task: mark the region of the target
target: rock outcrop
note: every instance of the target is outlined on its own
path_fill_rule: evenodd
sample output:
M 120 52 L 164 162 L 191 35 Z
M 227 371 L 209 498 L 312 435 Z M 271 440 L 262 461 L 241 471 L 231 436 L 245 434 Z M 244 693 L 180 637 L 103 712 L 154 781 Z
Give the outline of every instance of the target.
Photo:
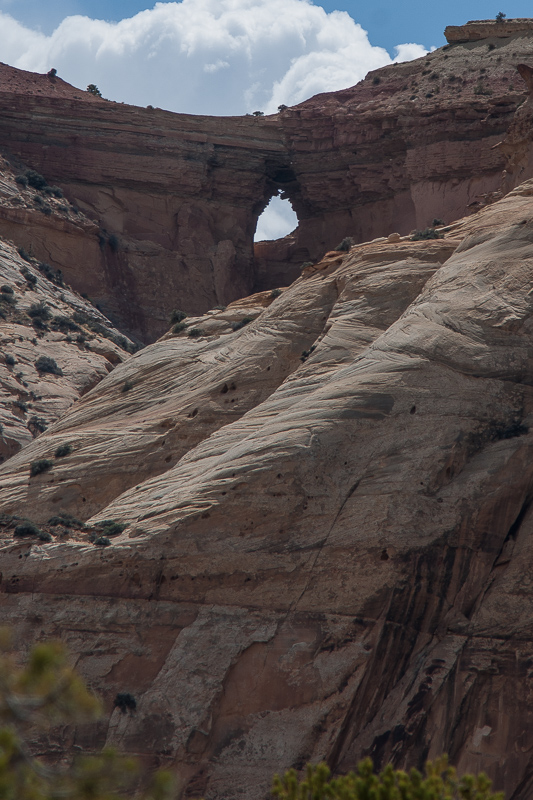
M 65 284 L 62 274 L 56 271 L 46 262 L 38 261 L 22 248 L 18 250 L 10 243 L 0 239 L 0 381 L 2 389 L 0 397 L 0 461 L 4 461 L 30 442 L 65 413 L 73 402 L 92 388 L 135 349 L 133 343 L 118 331 L 96 308 Z M 19 210 L 26 219 L 28 230 L 38 229 L 42 219 L 53 221 L 55 214 L 47 215 L 10 201 L 17 200 L 22 204 L 20 193 L 6 164 L 0 167 L 0 214 L 7 208 Z M 49 202 L 41 207 L 51 208 L 54 202 Z
M 265 792 L 273 772 L 325 758 L 336 771 L 349 770 L 362 755 L 408 767 L 447 750 L 460 770 L 484 769 L 513 800 L 531 798 L 530 659 L 533 645 L 531 572 L 533 373 L 530 344 L 533 295 L 533 184 L 525 183 L 502 200 L 449 227 L 440 240 L 372 242 L 327 255 L 284 292 L 266 292 L 193 320 L 120 364 L 50 428 L 0 468 L 0 510 L 9 515 L 31 506 L 38 522 L 62 510 L 92 523 L 111 518 L 127 526 L 109 547 L 96 547 L 83 532 L 45 544 L 2 537 L 2 620 L 14 622 L 21 650 L 35 637 L 60 633 L 83 673 L 102 694 L 109 714 L 104 725 L 81 731 L 68 743 L 86 747 L 112 743 L 177 770 L 186 796 L 255 798 Z M 31 461 L 50 457 L 59 443 L 71 443 L 73 451 L 42 475 L 30 477 Z M 136 715 L 124 715 L 111 704 L 118 691 L 130 691 L 137 699 Z
M 87 257 L 72 249 L 78 242 L 66 219 L 64 232 L 41 230 L 33 242 L 35 254 L 63 270 L 74 287 L 90 296 L 112 320 L 146 343 L 163 334 L 173 307 L 197 314 L 255 291 L 274 288 L 284 275 L 286 285 L 296 278 L 302 261 L 315 261 L 347 235 L 360 242 L 398 230 L 401 234 L 430 225 L 435 217 L 448 222 L 478 208 L 499 193 L 505 154 L 495 146 L 504 138 L 516 109 L 527 93 L 514 67 L 533 58 L 533 38 L 527 24 L 511 37 L 495 23 L 483 23 L 487 39 L 450 44 L 420 60 L 379 69 L 351 89 L 319 96 L 271 117 L 197 117 L 103 101 L 46 75 L 34 76 L 0 65 L 0 146 L 62 187 L 70 201 L 94 222 L 85 235 Z M 279 192 L 291 200 L 300 222 L 290 242 L 258 245 L 256 262 L 252 248 L 257 219 L 271 197 Z M 14 212 L 0 220 L 0 229 L 20 244 L 27 233 L 24 221 Z M 522 172 L 513 185 L 531 176 Z

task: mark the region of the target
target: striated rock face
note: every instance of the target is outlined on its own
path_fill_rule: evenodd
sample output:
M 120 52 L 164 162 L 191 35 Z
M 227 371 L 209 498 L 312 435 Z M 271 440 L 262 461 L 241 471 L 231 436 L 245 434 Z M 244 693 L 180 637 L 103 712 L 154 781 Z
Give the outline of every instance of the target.
M 134 346 L 100 312 L 65 284 L 61 275 L 45 262 L 39 262 L 21 248 L 19 253 L 12 244 L 0 239 L 0 462 L 4 461 L 30 442 L 60 417 L 80 397 L 91 389 L 119 363 L 128 358 Z M 11 187 L 6 171 L 0 171 L 0 201 Z M 36 211 L 27 213 L 30 219 L 41 215 Z
M 349 253 L 329 253 L 285 291 L 261 293 L 193 320 L 120 364 L 49 429 L 0 468 L 0 510 L 12 514 L 30 506 L 38 522 L 61 510 L 91 521 L 114 519 L 128 526 L 106 549 L 93 546 L 81 529 L 69 539 L 40 545 L 2 535 L 2 619 L 14 622 L 21 650 L 36 636 L 61 635 L 90 683 L 102 693 L 109 713 L 104 725 L 78 732 L 72 743 L 85 747 L 111 743 L 177 769 L 185 796 L 256 798 L 265 792 L 273 772 L 325 758 L 337 772 L 350 769 L 362 755 L 408 767 L 447 750 L 460 770 L 485 770 L 513 800 L 532 797 L 530 663 L 533 649 L 531 572 L 533 373 L 531 353 L 533 286 L 533 182 L 527 182 L 498 202 L 449 227 L 443 239 L 412 242 L 404 238 L 356 245 Z M 60 442 L 70 442 L 74 451 L 44 474 L 29 478 L 31 460 L 50 457 Z M 133 717 L 111 709 L 117 691 L 134 693 L 139 708 Z
M 68 197 L 93 223 L 82 232 L 70 215 L 61 227 L 41 225 L 33 243 L 35 254 L 63 270 L 74 287 L 90 296 L 113 320 L 145 342 L 164 334 L 173 307 L 197 314 L 255 291 L 270 289 L 294 279 L 302 262 L 315 261 L 347 235 L 360 242 L 398 230 L 401 234 L 430 225 L 435 217 L 448 223 L 492 200 L 500 190 L 505 154 L 495 146 L 504 138 L 516 109 L 526 95 L 524 84 L 516 75 L 515 65 L 533 58 L 533 37 L 525 22 L 511 37 L 495 23 L 482 23 L 492 38 L 451 44 L 421 59 L 376 70 L 351 90 L 321 95 L 272 117 L 197 117 L 106 102 L 44 75 L 30 75 L 0 64 L 0 146 L 62 187 Z M 290 241 L 257 244 L 254 258 L 253 237 L 258 217 L 274 193 L 289 198 L 301 222 Z M 0 219 L 0 230 L 20 244 L 28 235 L 23 213 L 11 210 Z M 513 185 L 531 176 L 525 172 Z

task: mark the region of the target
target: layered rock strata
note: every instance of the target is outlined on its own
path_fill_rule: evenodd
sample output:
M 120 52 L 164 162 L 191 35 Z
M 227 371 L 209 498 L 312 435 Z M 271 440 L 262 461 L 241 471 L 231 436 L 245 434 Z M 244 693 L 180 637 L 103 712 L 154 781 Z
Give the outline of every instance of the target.
M 104 549 L 80 538 L 43 544 L 2 539 L 2 619 L 15 621 L 20 649 L 36 637 L 61 634 L 90 683 L 102 692 L 110 716 L 97 729 L 79 731 L 69 743 L 84 747 L 112 743 L 177 769 L 185 796 L 254 798 L 266 791 L 273 772 L 325 758 L 335 771 L 349 770 L 362 755 L 408 767 L 448 750 L 460 770 L 484 769 L 513 800 L 531 797 L 529 673 L 533 645 L 531 573 L 533 372 L 530 347 L 533 289 L 533 186 L 527 182 L 502 200 L 449 227 L 443 240 L 372 242 L 326 256 L 283 293 L 264 293 L 193 321 L 132 357 L 113 371 L 47 431 L 0 469 L 0 509 L 13 514 L 31 500 L 39 520 L 64 509 L 91 522 L 114 518 L 128 527 Z M 45 474 L 29 478 L 31 460 L 49 457 L 59 442 L 71 442 L 74 451 Z M 117 691 L 130 691 L 138 701 L 134 717 L 111 709 Z
M 49 251 L 54 266 L 63 270 L 76 288 L 92 297 L 112 319 L 146 342 L 162 334 L 174 306 L 196 314 L 259 289 L 269 289 L 295 278 L 302 261 L 315 260 L 349 234 L 359 242 L 397 230 L 402 234 L 431 224 L 434 218 L 450 222 L 493 198 L 499 190 L 506 157 L 495 145 L 503 138 L 525 93 L 514 66 L 533 57 L 533 41 L 528 28 L 515 37 L 502 36 L 497 23 L 492 23 L 492 39 L 451 44 L 417 61 L 378 69 L 351 90 L 321 95 L 272 117 L 196 117 L 105 102 L 47 76 L 34 76 L 0 66 L 0 145 L 64 189 L 68 198 L 95 222 L 94 231 L 87 231 L 87 258 L 73 259 L 65 245 L 49 247 L 44 233 L 33 243 L 38 257 Z M 290 200 L 301 222 L 290 244 L 262 245 L 254 262 L 253 239 L 257 219 L 272 195 L 280 192 Z M 16 240 L 27 232 L 14 216 L 8 233 Z M 80 264 L 76 274 L 69 274 L 74 262 Z M 530 176 L 522 173 L 512 185 Z

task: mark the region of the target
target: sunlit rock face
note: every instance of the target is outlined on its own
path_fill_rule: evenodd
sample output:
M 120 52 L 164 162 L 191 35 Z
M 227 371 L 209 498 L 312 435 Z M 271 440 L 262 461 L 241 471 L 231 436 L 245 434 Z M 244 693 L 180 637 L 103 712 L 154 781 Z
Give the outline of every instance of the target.
M 93 223 L 81 239 L 66 219 L 62 230 L 42 223 L 32 235 L 35 254 L 62 269 L 78 290 L 90 296 L 115 322 L 145 343 L 164 333 L 173 307 L 197 314 L 253 292 L 292 282 L 305 261 L 315 261 L 348 235 L 360 242 L 398 230 L 401 234 L 430 225 L 436 217 L 447 223 L 479 208 L 501 191 L 501 175 L 507 159 L 498 146 L 526 92 L 514 66 L 533 57 L 532 31 L 526 26 L 512 33 L 486 22 L 483 37 L 477 41 L 455 42 L 417 61 L 394 65 L 372 72 L 358 85 L 340 92 L 323 94 L 271 117 L 198 117 L 107 102 L 49 75 L 35 75 L 0 65 L 0 146 L 62 187 L 70 201 Z M 258 217 L 272 196 L 280 191 L 289 198 L 300 222 L 291 244 L 257 245 L 254 259 L 253 239 Z M 0 221 L 0 231 L 19 244 L 27 244 L 29 232 L 21 215 L 13 212 Z M 522 172 L 513 185 L 530 176 Z
M 114 744 L 176 769 L 187 796 L 255 798 L 266 791 L 273 772 L 324 758 L 338 771 L 350 770 L 362 755 L 408 767 L 447 750 L 461 770 L 485 769 L 507 796 L 526 798 L 529 757 L 526 743 L 530 734 L 528 665 L 532 650 L 531 534 L 533 367 L 530 350 L 533 288 L 533 187 L 527 182 L 502 200 L 449 227 L 442 239 L 412 242 L 407 238 L 356 245 L 347 253 L 330 253 L 281 293 L 266 291 L 192 320 L 120 364 L 53 425 L 0 468 L 0 510 L 11 515 L 30 505 L 39 523 L 61 509 L 91 523 L 112 518 L 128 526 L 108 547 L 95 546 L 81 527 L 46 544 L 14 540 L 9 526 L 4 527 L 2 551 L 2 620 L 14 623 L 21 649 L 38 636 L 61 635 L 81 670 L 104 697 L 108 717 L 94 732 L 79 733 L 82 745 Z M 31 462 L 52 456 L 60 442 L 71 442 L 74 450 L 44 474 L 30 477 Z M 130 691 L 137 699 L 136 715 L 124 715 L 111 704 L 118 691 Z

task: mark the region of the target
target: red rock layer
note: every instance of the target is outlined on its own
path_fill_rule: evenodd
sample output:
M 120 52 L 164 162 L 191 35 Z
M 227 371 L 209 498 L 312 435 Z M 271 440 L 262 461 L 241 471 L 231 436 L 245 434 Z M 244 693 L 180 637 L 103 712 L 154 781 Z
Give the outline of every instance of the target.
M 449 45 L 419 60 L 378 70 L 352 89 L 319 96 L 273 117 L 210 118 L 189 116 L 107 102 L 48 78 L 0 67 L 0 145 L 65 189 L 67 196 L 98 224 L 100 230 L 88 238 L 87 257 L 77 257 L 78 272 L 71 280 L 83 292 L 91 282 L 91 295 L 113 319 L 144 340 L 152 340 L 166 329 L 169 312 L 176 306 L 195 313 L 230 301 L 257 288 L 272 288 L 285 273 L 290 283 L 302 261 L 315 260 L 349 234 L 358 242 L 396 230 L 402 233 L 431 224 L 435 217 L 448 222 L 477 207 L 500 188 L 504 156 L 495 146 L 504 136 L 525 91 L 515 72 L 516 64 L 533 58 L 531 31 L 500 38 L 496 29 L 492 40 Z M 257 219 L 272 194 L 280 191 L 290 199 L 301 221 L 291 248 L 263 245 L 258 262 L 254 262 L 252 241 Z M 73 260 L 55 249 L 55 263 L 69 276 Z M 9 234 L 22 239 L 22 227 L 14 219 Z M 46 235 L 34 244 L 36 250 L 46 249 Z

